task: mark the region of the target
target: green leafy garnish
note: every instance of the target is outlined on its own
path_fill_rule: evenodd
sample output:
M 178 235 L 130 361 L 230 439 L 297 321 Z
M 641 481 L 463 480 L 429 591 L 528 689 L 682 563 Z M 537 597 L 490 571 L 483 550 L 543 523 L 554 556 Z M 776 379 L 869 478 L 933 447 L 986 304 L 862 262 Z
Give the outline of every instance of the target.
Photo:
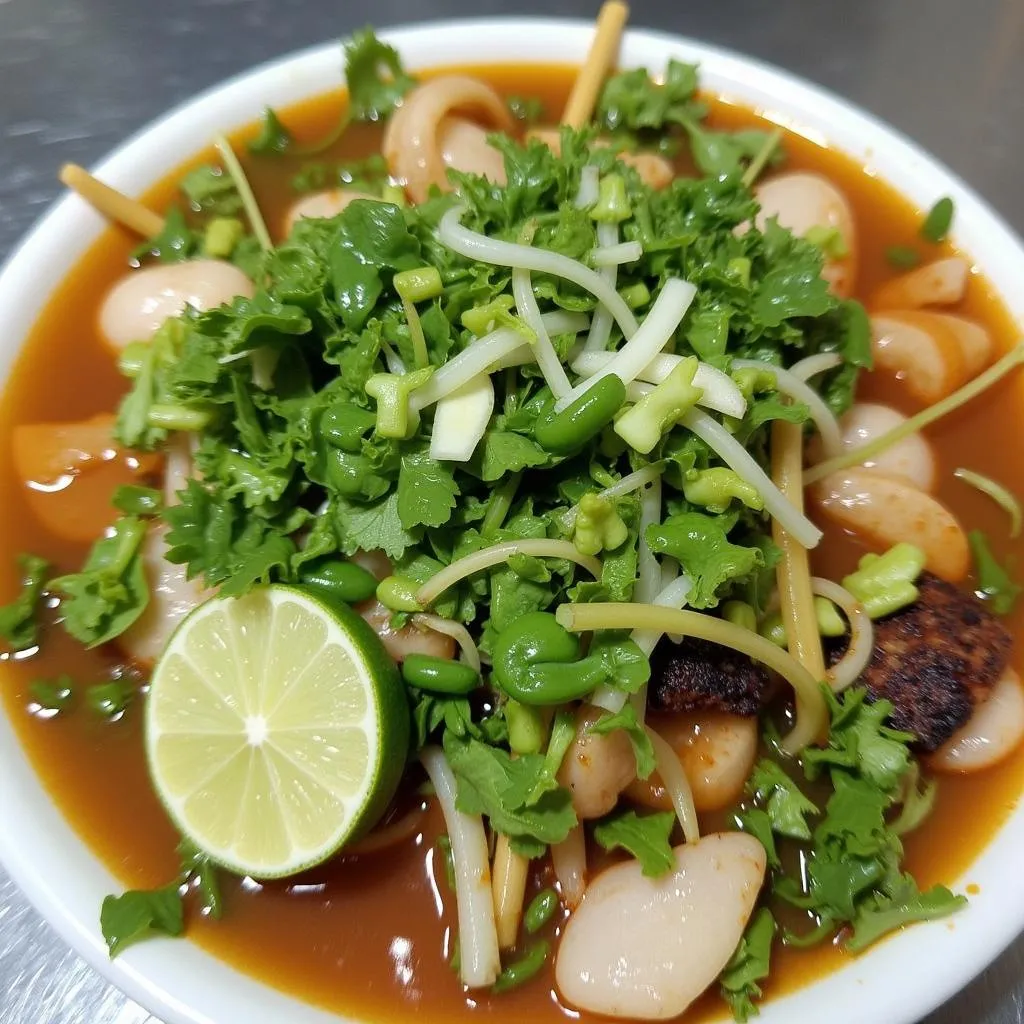
M 968 539 L 974 562 L 977 581 L 977 595 L 985 600 L 997 614 L 1006 615 L 1011 612 L 1023 587 L 1014 581 L 1005 567 L 1000 564 L 990 549 L 987 538 L 981 530 L 973 530 L 968 532 Z
M 179 883 L 175 882 L 167 887 L 151 891 L 130 890 L 118 896 L 109 895 L 103 901 L 100 917 L 101 930 L 111 958 L 117 957 L 127 946 L 154 936 L 178 937 L 184 933 L 184 915 Z
M 890 265 L 899 269 L 909 270 L 920 264 L 922 258 L 916 250 L 910 246 L 894 245 L 886 248 L 885 253 L 886 259 Z
M 95 647 L 120 635 L 141 615 L 149 601 L 149 591 L 139 550 L 147 528 L 139 517 L 126 516 L 116 521 L 108 535 L 95 543 L 81 571 L 52 580 L 48 587 L 62 596 L 60 610 L 65 628 L 75 638 L 89 647 Z
M 86 702 L 93 712 L 102 717 L 112 719 L 119 717 L 127 708 L 135 696 L 135 689 L 127 679 L 118 678 L 107 682 L 93 685 L 86 690 Z
M 31 683 L 29 689 L 33 699 L 41 709 L 57 713 L 66 710 L 70 705 L 74 697 L 73 683 L 71 677 L 65 674 L 53 680 L 36 680 Z
M 0 635 L 12 651 L 19 651 L 32 647 L 38 640 L 38 612 L 50 567 L 46 560 L 31 554 L 21 554 L 17 560 L 22 572 L 21 587 L 19 594 L 11 603 L 0 607 Z
M 285 153 L 292 145 L 294 141 L 292 135 L 280 120 L 274 110 L 266 107 L 260 123 L 260 129 L 257 135 L 246 144 L 250 153 L 261 155 Z
M 631 810 L 613 814 L 599 821 L 594 828 L 594 839 L 607 850 L 624 849 L 639 861 L 643 875 L 657 877 L 671 871 L 675 862 L 670 840 L 675 821 L 675 812 L 661 812 L 641 815 Z
M 719 981 L 722 996 L 728 1003 L 736 1021 L 742 1024 L 760 1013 L 754 1001 L 762 997 L 762 989 L 758 983 L 769 976 L 771 948 L 778 927 L 770 911 L 762 907 L 752 917 L 736 950 L 720 976 Z
M 948 234 L 951 227 L 954 215 L 954 204 L 952 199 L 948 197 L 943 197 L 934 204 L 922 223 L 920 230 L 920 235 L 928 241 L 936 244 L 944 240 Z

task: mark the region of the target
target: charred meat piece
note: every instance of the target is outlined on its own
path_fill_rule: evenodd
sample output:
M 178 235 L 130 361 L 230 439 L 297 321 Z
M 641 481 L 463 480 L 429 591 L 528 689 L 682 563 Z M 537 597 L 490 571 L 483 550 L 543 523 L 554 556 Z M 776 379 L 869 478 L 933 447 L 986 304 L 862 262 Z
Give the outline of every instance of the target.
M 863 677 L 872 699 L 886 698 L 893 703 L 892 726 L 918 736 L 918 749 L 930 752 L 940 747 L 968 719 L 974 707 L 987 697 L 1008 662 L 1013 640 L 1004 626 L 973 596 L 927 572 L 918 580 L 919 598 L 915 604 L 874 624 L 875 651 Z M 833 664 L 843 654 L 841 648 L 829 652 Z
M 729 648 L 700 639 L 685 638 L 678 644 L 663 639 L 651 656 L 651 677 L 648 690 L 648 704 L 651 710 L 673 712 L 713 710 L 748 716 L 758 714 L 767 700 L 770 689 L 770 679 L 766 670 L 748 657 Z

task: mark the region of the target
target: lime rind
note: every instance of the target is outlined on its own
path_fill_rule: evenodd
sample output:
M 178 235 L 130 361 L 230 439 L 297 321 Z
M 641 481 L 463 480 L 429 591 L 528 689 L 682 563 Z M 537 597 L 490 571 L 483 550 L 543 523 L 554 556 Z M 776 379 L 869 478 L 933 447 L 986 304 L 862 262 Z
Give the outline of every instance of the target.
M 397 670 L 373 630 L 349 608 L 314 590 L 277 585 L 258 588 L 242 598 L 213 598 L 192 612 L 175 631 L 154 672 L 145 714 L 146 753 L 155 790 L 178 829 L 213 860 L 234 873 L 269 879 L 296 874 L 330 858 L 348 841 L 372 827 L 389 805 L 404 770 L 409 740 L 409 710 Z

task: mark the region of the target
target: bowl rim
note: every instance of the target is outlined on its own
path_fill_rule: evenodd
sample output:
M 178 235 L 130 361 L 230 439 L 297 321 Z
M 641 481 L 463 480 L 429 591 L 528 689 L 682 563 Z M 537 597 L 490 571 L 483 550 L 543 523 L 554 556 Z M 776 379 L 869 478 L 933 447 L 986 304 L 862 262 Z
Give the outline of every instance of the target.
M 283 1019 L 299 1024 L 325 1024 L 346 1019 L 264 985 L 190 944 L 161 939 L 132 948 L 111 963 L 98 931 L 100 895 L 121 887 L 63 818 L 29 763 L 7 715 L 0 716 L 0 801 L 6 825 L 0 832 L 0 861 L 45 919 L 94 969 L 168 1024 L 266 1024 Z M 700 63 L 703 87 L 753 107 L 772 120 L 850 154 L 924 209 L 939 195 L 952 195 L 958 211 L 954 240 L 984 274 L 1018 323 L 1024 320 L 1024 296 L 1014 287 L 1024 271 L 1024 247 L 1010 228 L 959 177 L 895 129 L 822 88 L 758 60 L 669 33 L 630 29 L 623 42 L 621 66 L 660 66 L 670 57 Z M 1014 852 L 1024 840 L 1024 809 L 1018 799 L 1005 824 L 968 871 L 980 888 L 966 911 L 951 920 L 916 926 L 829 975 L 761 1007 L 764 1024 L 810 1019 L 828 999 L 832 1024 L 860 1024 L 861 1020 L 911 1024 L 967 984 L 1024 929 L 1024 874 L 1017 870 Z M 337 43 L 319 44 L 248 70 L 195 96 L 138 131 L 99 164 L 96 174 L 129 193 L 141 192 L 198 149 L 197 140 L 253 122 L 265 104 L 281 107 L 341 84 Z M 381 30 L 379 36 L 397 47 L 413 70 L 462 63 L 566 64 L 583 59 L 593 24 L 582 20 L 519 17 L 442 20 Z M 0 345 L 0 380 L 5 385 L 29 329 L 55 289 L 105 225 L 79 197 L 67 195 L 53 204 L 8 258 L 0 272 L 0 308 L 5 310 L 8 328 Z

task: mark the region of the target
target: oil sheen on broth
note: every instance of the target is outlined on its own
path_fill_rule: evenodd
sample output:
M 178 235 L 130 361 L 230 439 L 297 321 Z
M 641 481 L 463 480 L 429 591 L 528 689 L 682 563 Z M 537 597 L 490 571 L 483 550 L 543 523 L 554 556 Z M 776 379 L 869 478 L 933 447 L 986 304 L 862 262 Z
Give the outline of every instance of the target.
M 400 1019 L 412 1011 L 425 1020 L 448 1021 L 467 1015 L 505 1021 L 592 1019 L 561 1007 L 548 978 L 498 997 L 465 997 L 447 961 L 454 929 L 454 904 L 434 842 L 443 829 L 440 812 L 430 812 L 421 835 L 395 848 L 362 858 L 344 857 L 284 883 L 229 882 L 226 877 L 223 921 L 191 920 L 189 935 L 213 954 L 287 992 L 330 1009 L 379 1020 Z M 30 713 L 29 682 L 67 672 L 79 680 L 108 677 L 117 655 L 108 651 L 83 651 L 60 631 L 49 632 L 44 654 L 4 664 L 4 703 L 35 769 L 72 826 L 126 885 L 144 888 L 162 884 L 177 870 L 176 834 L 152 792 L 143 757 L 141 717 L 136 706 L 115 724 L 84 714 L 45 720 Z M 46 550 L 62 572 L 79 564 L 85 549 L 50 536 L 28 513 L 10 458 L 10 432 L 16 424 L 55 419 L 79 419 L 113 409 L 125 385 L 97 336 L 96 319 L 101 297 L 123 273 L 135 239 L 110 228 L 56 291 L 30 337 L 0 407 L 0 486 L 8 497 L 0 509 L 0 527 L 7 551 Z M 906 865 L 923 887 L 957 881 L 1016 804 L 1024 775 L 1024 752 L 976 777 L 943 776 L 936 809 L 925 826 L 908 837 Z M 998 477 L 1017 493 L 1024 493 L 1024 463 L 1005 463 L 991 437 L 1024 434 L 1024 405 L 1019 378 L 1013 378 L 929 432 L 940 466 L 938 497 L 962 519 L 997 536 L 1006 531 L 1000 510 L 951 476 L 959 464 Z M 882 182 L 844 156 L 788 132 L 784 141 L 789 168 L 818 170 L 843 187 L 857 218 L 861 256 L 857 293 L 864 296 L 895 273 L 884 260 L 885 247 L 914 240 L 921 214 Z M 548 112 L 561 109 L 575 71 L 567 67 L 504 66 L 459 69 L 492 83 L 499 93 L 538 96 Z M 299 160 L 248 159 L 246 169 L 272 232 L 279 232 Z M 842 965 L 846 954 L 829 945 L 809 952 L 777 951 L 766 996 L 778 995 Z M 961 311 L 985 324 L 1003 350 L 1015 340 L 1012 323 L 983 280 L 973 275 Z M 335 125 L 342 94 L 333 92 L 283 112 L 299 137 L 316 138 Z M 852 538 L 828 526 L 825 541 L 815 554 L 815 569 L 832 579 L 851 571 L 863 550 Z M 380 132 L 355 125 L 331 157 L 357 158 L 379 151 Z M 711 125 L 732 128 L 759 125 L 755 112 L 713 99 Z M 908 409 L 898 387 L 863 375 L 858 397 Z M 181 168 L 147 196 L 155 210 L 172 203 Z M 710 994 L 693 1007 L 686 1020 L 699 1021 L 722 1015 L 722 1005 Z M 82 495 L 73 486 L 53 501 L 107 500 L 107 495 Z M 1007 553 L 1024 564 L 1024 541 L 1017 539 Z M 14 588 L 13 570 L 3 561 L 3 586 Z M 552 881 L 539 872 L 527 896 Z M 1020 609 L 1009 624 L 1016 633 L 1024 623 Z M 547 927 L 557 933 L 562 917 Z

